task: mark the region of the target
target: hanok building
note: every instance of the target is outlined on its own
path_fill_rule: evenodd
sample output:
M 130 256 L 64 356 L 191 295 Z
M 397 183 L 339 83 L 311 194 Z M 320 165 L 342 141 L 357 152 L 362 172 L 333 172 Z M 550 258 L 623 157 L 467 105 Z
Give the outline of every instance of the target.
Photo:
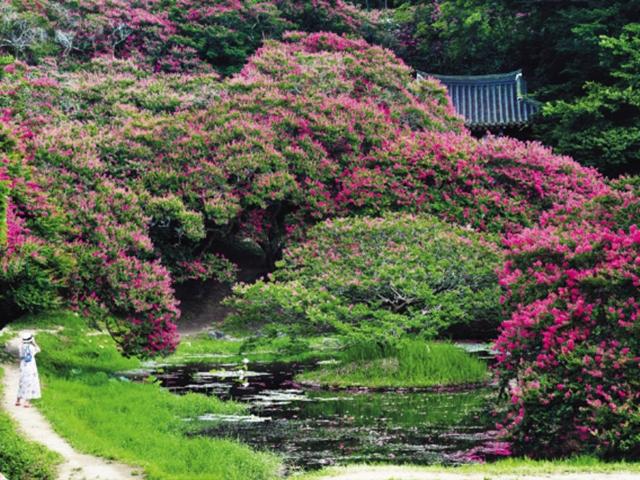
M 465 119 L 465 124 L 469 129 L 478 133 L 483 133 L 488 130 L 497 133 L 503 133 L 506 129 L 521 128 L 527 126 L 539 111 L 539 103 L 527 98 L 526 84 L 521 69 L 513 72 L 502 74 L 463 76 L 442 75 L 418 72 L 418 79 L 433 77 L 446 86 L 456 111 Z

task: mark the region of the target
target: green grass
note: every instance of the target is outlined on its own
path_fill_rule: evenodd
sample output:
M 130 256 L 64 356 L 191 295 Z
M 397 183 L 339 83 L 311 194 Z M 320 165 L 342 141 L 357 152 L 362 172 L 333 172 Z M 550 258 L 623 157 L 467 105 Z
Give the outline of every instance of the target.
M 208 361 L 212 362 L 216 361 L 215 355 L 229 356 L 220 361 L 227 362 L 240 361 L 244 356 L 253 361 L 268 362 L 272 361 L 287 362 L 302 362 L 336 357 L 340 344 L 334 338 L 320 337 L 313 337 L 300 340 L 294 340 L 289 337 L 254 339 L 245 338 L 237 339 L 210 339 L 206 333 L 183 338 L 175 353 L 161 361 L 169 363 L 188 363 Z
M 633 463 L 621 462 L 605 462 L 589 456 L 580 456 L 567 459 L 551 460 L 534 460 L 526 458 L 512 458 L 484 464 L 463 465 L 458 467 L 425 466 L 410 466 L 358 465 L 343 467 L 336 467 L 293 476 L 291 480 L 322 480 L 349 473 L 353 473 L 364 470 L 382 470 L 391 468 L 399 472 L 407 472 L 478 474 L 482 474 L 488 480 L 493 476 L 508 475 L 510 479 L 520 475 L 555 475 L 565 473 L 616 473 L 625 472 L 640 473 L 640 462 Z
M 79 450 L 124 462 L 141 468 L 149 480 L 256 480 L 276 478 L 280 463 L 274 456 L 257 452 L 234 441 L 191 436 L 190 423 L 182 420 L 206 413 L 238 413 L 244 411 L 241 405 L 195 394 L 176 396 L 151 383 L 139 384 L 120 379 L 118 371 L 141 367 L 139 360 L 123 358 L 105 334 L 92 335 L 81 318 L 69 313 L 62 312 L 26 318 L 11 327 L 14 331 L 23 328 L 48 328 L 61 325 L 65 328 L 61 333 L 39 333 L 36 338 L 43 349 L 39 359 L 45 394 L 38 406 L 58 431 Z M 425 386 L 437 384 L 481 381 L 487 378 L 486 365 L 452 345 L 443 343 L 427 344 L 411 340 L 391 349 L 362 344 L 338 353 L 336 341 L 317 338 L 307 342 L 306 351 L 299 351 L 299 343 L 286 338 L 265 341 L 261 344 L 247 345 L 240 341 L 221 341 L 200 336 L 189 338 L 179 349 L 175 358 L 200 354 L 253 355 L 267 359 L 281 359 L 283 355 L 293 359 L 339 357 L 344 365 L 323 368 L 310 374 L 316 376 L 323 372 L 330 381 L 347 369 L 345 381 L 376 386 Z M 640 472 L 640 463 L 606 463 L 590 457 L 579 457 L 571 460 L 537 461 L 526 459 L 510 459 L 483 465 L 473 465 L 454 468 L 435 467 L 401 467 L 426 472 L 455 472 L 491 475 L 629 471 Z M 26 442 L 17 435 L 13 424 L 0 411 L 0 466 L 12 480 L 49 479 L 57 457 L 37 445 Z M 348 471 L 350 467 L 299 476 L 296 480 L 315 480 Z M 11 457 L 12 466 L 1 465 Z M 0 341 L 10 338 L 6 333 Z
M 341 356 L 341 364 L 326 366 L 319 369 L 301 374 L 298 379 L 326 385 L 345 387 L 357 386 L 368 387 L 421 387 L 446 386 L 485 382 L 489 376 L 485 363 L 452 344 L 414 340 L 404 340 L 396 345 L 383 347 L 365 343 L 357 344 L 346 350 Z
M 89 336 L 83 319 L 65 312 L 24 319 L 16 328 L 51 324 L 64 325 L 62 333 L 37 333 L 37 340 L 43 350 L 38 359 L 44 386 L 43 397 L 38 406 L 57 431 L 79 450 L 141 467 L 149 480 L 259 480 L 276 478 L 280 462 L 274 455 L 257 452 L 234 441 L 189 435 L 190 424 L 183 419 L 209 413 L 235 414 L 245 411 L 242 405 L 196 394 L 177 396 L 151 383 L 143 384 L 135 383 L 119 378 L 117 372 L 141 366 L 139 360 L 122 358 L 109 337 L 103 334 Z
M 205 334 L 198 334 L 200 335 L 186 337 L 182 338 L 180 343 L 174 354 L 168 358 L 178 359 L 201 355 L 217 354 L 220 355 L 231 355 L 236 356 L 241 355 L 242 347 L 245 342 L 241 339 L 237 340 L 215 339 L 210 338 Z
M 59 456 L 55 453 L 36 443 L 25 440 L 16 430 L 16 426 L 8 414 L 0 410 L 0 472 L 12 480 L 55 480 L 56 466 L 59 461 Z M 0 379 L 4 372 L 0 367 Z M 2 396 L 2 387 L 0 383 L 0 396 Z
M 485 472 L 491 474 L 508 474 L 512 473 L 523 474 L 543 474 L 588 472 L 599 473 L 608 473 L 625 471 L 634 472 L 640 472 L 640 462 L 606 462 L 595 457 L 587 456 L 577 456 L 572 458 L 552 460 L 534 460 L 527 458 L 511 458 L 502 460 L 492 463 L 477 465 L 465 465 L 457 469 L 462 472 Z

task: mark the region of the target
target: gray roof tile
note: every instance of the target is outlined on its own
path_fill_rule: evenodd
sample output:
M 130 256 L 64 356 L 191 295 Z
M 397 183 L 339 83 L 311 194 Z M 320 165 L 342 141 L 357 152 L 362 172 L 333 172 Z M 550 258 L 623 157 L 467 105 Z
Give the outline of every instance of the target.
M 526 84 L 520 70 L 508 73 L 488 75 L 458 76 L 442 75 L 418 72 L 418 79 L 431 77 L 436 79 L 446 86 L 456 111 L 465 118 L 466 125 L 471 128 L 484 128 L 527 124 L 539 110 L 539 103 L 527 98 Z

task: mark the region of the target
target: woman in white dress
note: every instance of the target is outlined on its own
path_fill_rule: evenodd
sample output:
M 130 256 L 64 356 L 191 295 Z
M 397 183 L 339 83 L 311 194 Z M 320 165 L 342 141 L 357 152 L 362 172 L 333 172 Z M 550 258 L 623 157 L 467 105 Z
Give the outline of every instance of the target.
M 32 334 L 25 334 L 22 338 L 22 342 L 19 348 L 20 362 L 20 371 L 19 388 L 17 397 L 16 406 L 20 406 L 22 400 L 25 408 L 31 407 L 30 400 L 41 398 L 41 390 L 37 366 L 35 357 L 40 352 L 40 348 L 36 343 Z

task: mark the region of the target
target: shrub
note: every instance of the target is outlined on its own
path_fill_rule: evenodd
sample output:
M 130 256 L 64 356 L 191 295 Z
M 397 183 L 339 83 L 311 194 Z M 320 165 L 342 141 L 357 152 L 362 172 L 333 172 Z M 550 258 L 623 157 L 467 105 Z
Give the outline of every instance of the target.
M 50 265 L 50 274 L 61 278 L 60 291 L 73 306 L 112 313 L 118 320 L 113 334 L 134 354 L 149 355 L 170 350 L 177 339 L 169 324 L 178 318 L 171 282 L 212 278 L 231 282 L 235 267 L 224 255 L 230 244 L 261 250 L 271 266 L 289 240 L 302 239 L 308 226 L 330 217 L 355 215 L 382 216 L 388 211 L 430 213 L 451 222 L 490 232 L 516 231 L 569 202 L 582 202 L 606 188 L 599 174 L 556 155 L 541 146 L 492 137 L 479 142 L 468 134 L 447 98 L 445 89 L 435 82 L 415 81 L 410 70 L 388 50 L 334 34 L 289 32 L 281 42 L 267 41 L 237 76 L 222 82 L 214 73 L 151 73 L 138 68 L 134 61 L 94 59 L 81 71 L 63 73 L 50 66 L 36 68 L 17 62 L 5 66 L 0 107 L 12 110 L 4 115 L 11 129 L 28 132 L 24 138 L 27 166 L 33 170 L 33 179 L 55 208 L 57 215 L 20 216 L 13 226 L 29 220 L 32 237 L 52 248 L 70 251 L 76 265 L 63 275 Z M 133 265 L 146 275 L 139 283 L 156 288 L 151 296 L 164 302 L 151 309 L 136 288 L 125 292 L 109 279 L 119 277 L 122 263 Z M 146 339 L 131 341 L 127 329 L 141 332 L 153 326 Z M 46 234 L 48 220 L 57 218 L 61 228 L 58 234 Z M 134 327 L 132 321 L 142 321 L 144 328 Z
M 268 323 L 272 329 L 287 329 L 307 333 L 331 333 L 399 338 L 406 334 L 434 337 L 457 325 L 473 330 L 475 324 L 497 325 L 500 316 L 499 301 L 500 293 L 495 272 L 500 259 L 499 249 L 474 232 L 443 223 L 431 217 L 389 215 L 383 218 L 346 218 L 327 221 L 311 229 L 305 242 L 289 249 L 268 281 L 236 286 L 231 301 L 237 312 L 233 318 L 237 321 L 258 324 Z
M 513 311 L 511 318 L 504 322 L 498 341 L 498 371 L 504 385 L 509 386 L 513 406 L 504 426 L 514 439 L 518 448 L 544 456 L 574 453 L 595 453 L 601 456 L 637 458 L 640 453 L 640 383 L 638 373 L 640 366 L 640 311 L 637 295 L 640 279 L 638 260 L 640 252 L 639 207 L 637 181 L 624 180 L 615 185 L 615 189 L 589 202 L 564 211 L 562 215 L 546 218 L 543 225 L 507 238 L 507 260 L 501 273 L 501 283 L 507 288 L 506 303 Z
M 30 132 L 22 128 L 13 128 L 6 116 L 0 119 L 0 315 L 4 318 L 11 318 L 23 312 L 55 307 L 60 305 L 66 278 L 73 263 L 60 241 L 63 228 L 60 216 L 38 184 L 34 180 L 33 168 L 29 166 L 25 157 Z
M 91 177 L 92 170 L 86 156 L 77 158 L 76 171 L 82 171 L 86 176 L 79 182 L 66 158 L 51 148 L 38 153 L 41 139 L 26 124 L 37 125 L 29 121 L 20 122 L 16 117 L 26 113 L 18 111 L 15 117 L 7 113 L 2 117 L 0 179 L 8 185 L 7 217 L 7 242 L 0 249 L 0 307 L 3 318 L 12 319 L 24 312 L 56 308 L 66 301 L 78 307 L 89 308 L 106 320 L 114 336 L 127 354 L 144 356 L 172 351 L 177 341 L 174 322 L 178 315 L 168 272 L 151 258 L 151 244 L 143 229 L 146 219 L 137 204 L 137 197 L 126 189 L 115 186 L 106 178 L 101 182 Z M 28 80 L 19 70 L 6 70 L 10 80 L 25 84 L 11 94 L 19 100 L 14 106 L 18 107 L 29 96 L 31 101 L 48 101 L 56 83 Z M 39 162 L 42 155 L 53 163 L 43 170 Z M 33 88 L 33 95 L 26 95 Z

